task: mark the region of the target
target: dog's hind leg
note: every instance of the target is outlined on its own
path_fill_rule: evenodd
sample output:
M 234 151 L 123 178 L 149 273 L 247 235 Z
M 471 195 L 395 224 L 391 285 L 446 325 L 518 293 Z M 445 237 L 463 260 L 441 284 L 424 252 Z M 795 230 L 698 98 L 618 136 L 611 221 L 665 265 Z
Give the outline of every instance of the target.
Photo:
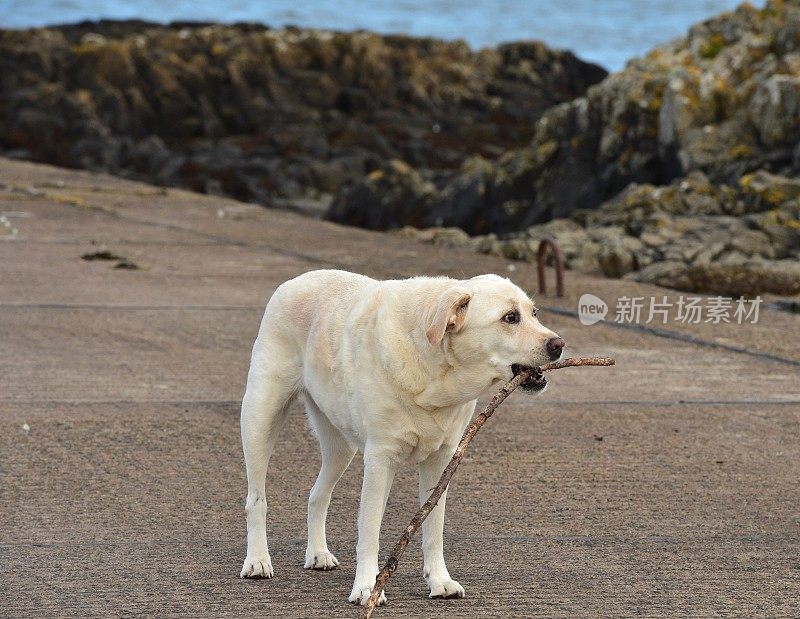
M 278 436 L 286 419 L 289 405 L 298 390 L 299 368 L 293 367 L 286 355 L 281 355 L 278 345 L 262 344 L 260 336 L 255 346 L 241 412 L 241 433 L 248 480 L 248 491 L 246 503 L 247 538 L 247 554 L 240 574 L 242 578 L 272 578 L 273 570 L 267 543 L 266 528 L 267 506 L 265 492 L 265 481 L 268 465 Z
M 316 481 L 311 490 L 308 503 L 308 544 L 305 557 L 304 568 L 318 570 L 332 570 L 338 566 L 340 561 L 328 550 L 326 538 L 326 519 L 333 489 L 352 460 L 356 450 L 348 444 L 344 437 L 332 424 L 319 409 L 310 397 L 305 394 L 306 407 L 311 425 L 319 441 L 321 450 L 321 468 Z

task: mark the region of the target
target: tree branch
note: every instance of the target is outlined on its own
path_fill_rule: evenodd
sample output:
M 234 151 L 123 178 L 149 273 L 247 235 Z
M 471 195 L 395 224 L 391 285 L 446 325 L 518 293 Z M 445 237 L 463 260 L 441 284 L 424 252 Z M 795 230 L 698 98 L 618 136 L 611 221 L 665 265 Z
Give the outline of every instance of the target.
M 526 370 L 516 375 L 495 394 L 483 410 L 466 429 L 450 461 L 444 470 L 436 486 L 427 500 L 419 509 L 398 541 L 382 569 L 376 578 L 376 582 L 360 615 L 360 619 L 369 619 L 372 615 L 379 598 L 388 580 L 397 568 L 399 561 L 412 537 L 439 501 L 461 461 L 467 447 L 477 432 L 505 399 L 524 382 L 533 375 L 562 368 L 580 366 L 612 366 L 616 361 L 612 358 L 569 358 Z

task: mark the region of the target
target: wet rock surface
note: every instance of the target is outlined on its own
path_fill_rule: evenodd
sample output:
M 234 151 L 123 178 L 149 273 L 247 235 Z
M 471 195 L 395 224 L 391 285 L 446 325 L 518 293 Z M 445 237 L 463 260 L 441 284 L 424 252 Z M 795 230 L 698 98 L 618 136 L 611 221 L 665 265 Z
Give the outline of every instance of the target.
M 345 33 L 284 28 L 276 31 L 260 25 L 173 24 L 167 27 L 138 21 L 101 22 L 23 31 L 0 31 L 0 153 L 8 156 L 94 170 L 276 206 L 313 210 L 326 209 L 334 193 L 393 159 L 402 159 L 431 179 L 458 168 L 468 153 L 490 158 L 529 141 L 540 114 L 554 104 L 575 98 L 607 74 L 601 68 L 535 42 L 510 44 L 474 52 L 465 43 L 355 32 Z

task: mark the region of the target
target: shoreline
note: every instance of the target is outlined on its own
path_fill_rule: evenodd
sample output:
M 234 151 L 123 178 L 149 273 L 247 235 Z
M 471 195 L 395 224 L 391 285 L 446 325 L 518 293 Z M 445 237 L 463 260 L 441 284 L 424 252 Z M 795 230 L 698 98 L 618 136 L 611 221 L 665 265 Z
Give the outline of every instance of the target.
M 211 2 L 178 2 L 153 6 L 147 16 L 151 22 L 162 24 L 190 19 L 211 23 L 260 23 L 276 28 L 291 26 L 299 28 L 341 31 L 367 31 L 382 35 L 403 35 L 452 41 L 463 39 L 475 51 L 509 42 L 541 40 L 553 49 L 571 49 L 580 57 L 613 71 L 622 70 L 629 59 L 645 54 L 647 50 L 682 35 L 688 27 L 723 11 L 734 10 L 737 0 L 715 0 L 700 6 L 687 0 L 677 0 L 668 7 L 654 4 L 638 7 L 634 18 L 623 0 L 609 0 L 601 5 L 585 0 L 568 0 L 557 5 L 498 0 L 465 6 L 452 2 L 440 2 L 432 12 L 422 0 L 366 6 L 362 3 L 352 2 L 341 5 L 333 0 L 318 0 L 300 5 L 287 0 L 277 0 L 266 5 L 248 0 L 223 9 Z M 56 11 L 36 11 L 37 0 L 19 4 L 6 21 L 16 27 L 45 27 L 97 18 L 100 11 L 106 19 L 141 19 L 141 15 L 113 0 L 90 1 L 80 0 Z M 763 5 L 763 0 L 756 0 L 757 6 Z
M 792 296 L 800 291 L 800 145 L 793 142 L 800 125 L 800 62 L 792 24 L 800 15 L 800 6 L 773 1 L 761 9 L 746 6 L 694 26 L 685 37 L 661 46 L 611 76 L 601 68 L 537 42 L 515 43 L 478 51 L 440 39 L 314 30 L 273 29 L 249 23 L 237 27 L 178 22 L 167 27 L 140 20 L 89 22 L 29 31 L 0 31 L 4 78 L 0 92 L 0 155 L 98 171 L 284 209 L 371 229 L 432 229 L 415 235 L 514 259 L 531 259 L 531 246 L 547 233 L 564 245 L 568 267 L 613 278 L 628 277 L 681 289 L 754 294 L 763 290 Z M 456 227 L 471 236 L 444 230 Z
M 8 129 L 0 139 L 3 155 L 99 171 L 270 205 L 290 201 L 330 201 L 344 184 L 351 184 L 395 157 L 429 170 L 429 181 L 456 170 L 467 154 L 498 157 L 508 148 L 524 144 L 531 137 L 536 119 L 550 106 L 574 98 L 607 75 L 601 68 L 535 42 L 512 44 L 474 53 L 464 44 L 409 37 L 386 37 L 367 32 L 347 33 L 266 29 L 260 26 L 191 26 L 178 22 L 169 28 L 138 20 L 78 23 L 56 28 L 0 32 L 7 76 L 0 94 L 0 122 Z

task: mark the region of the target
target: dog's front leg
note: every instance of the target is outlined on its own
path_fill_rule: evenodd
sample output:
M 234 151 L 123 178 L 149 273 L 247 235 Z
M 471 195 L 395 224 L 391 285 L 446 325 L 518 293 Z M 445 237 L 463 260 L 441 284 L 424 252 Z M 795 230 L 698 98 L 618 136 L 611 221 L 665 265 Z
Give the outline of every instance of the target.
M 424 566 L 423 575 L 427 582 L 431 598 L 459 598 L 464 597 L 464 589 L 459 583 L 451 578 L 445 563 L 443 552 L 443 532 L 447 492 L 446 490 L 439 500 L 437 504 L 423 524 L 423 544 Z M 444 446 L 419 464 L 419 495 L 421 504 L 425 502 L 438 482 L 443 471 L 449 462 L 455 450 L 454 446 Z
M 379 570 L 378 561 L 380 528 L 386 504 L 395 473 L 396 465 L 386 453 L 367 445 L 364 456 L 364 474 L 359 512 L 356 574 L 349 601 L 355 603 L 365 604 L 375 583 L 375 578 Z M 386 599 L 382 592 L 379 604 L 385 603 Z

